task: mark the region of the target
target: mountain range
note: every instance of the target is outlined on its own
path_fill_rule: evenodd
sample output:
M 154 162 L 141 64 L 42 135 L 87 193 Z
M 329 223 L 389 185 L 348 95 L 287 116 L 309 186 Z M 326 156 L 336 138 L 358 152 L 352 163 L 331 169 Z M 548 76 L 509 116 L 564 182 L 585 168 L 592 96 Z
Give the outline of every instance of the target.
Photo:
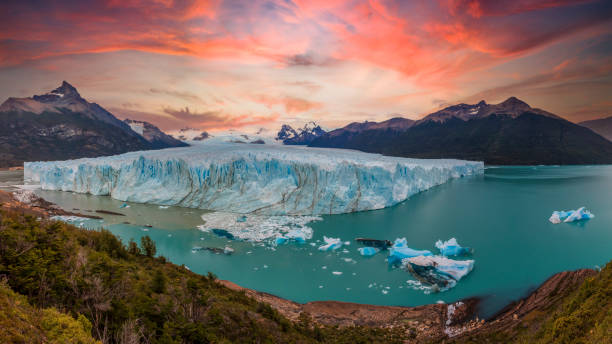
M 118 154 L 130 151 L 188 146 L 184 141 L 203 141 L 253 143 L 282 143 L 288 145 L 308 145 L 314 147 L 347 148 L 393 156 L 421 158 L 453 158 L 483 161 L 488 164 L 607 164 L 612 162 L 612 117 L 575 124 L 547 111 L 534 108 L 513 96 L 500 104 L 488 104 L 484 101 L 474 104 L 460 104 L 451 106 L 430 114 L 419 120 L 396 117 L 380 122 L 353 122 L 344 127 L 327 132 L 314 122 L 309 122 L 297 130 L 285 123 L 276 134 L 260 131 L 251 136 L 232 130 L 225 134 L 210 135 L 204 131 L 186 128 L 168 135 L 151 123 L 128 119 L 122 121 L 96 103 L 91 103 L 81 97 L 77 89 L 64 80 L 61 86 L 48 93 L 25 98 L 8 98 L 0 107 L 0 167 L 17 166 L 25 161 L 60 160 Z
M 549 112 L 532 107 L 514 96 L 499 104 L 488 104 L 483 101 L 476 104 L 462 104 L 451 106 L 428 115 L 422 119 L 415 122 L 398 118 L 379 123 L 352 123 L 345 127 L 322 135 L 311 142 L 309 146 L 318 147 L 347 148 L 395 156 L 422 158 L 453 158 L 483 161 L 487 164 L 514 164 L 521 165 L 544 164 L 612 164 L 612 142 L 585 127 L 575 124 Z
M 612 116 L 609 117 L 598 119 L 580 122 L 579 125 L 586 127 L 590 129 L 611 141 L 612 141 Z
M 156 127 L 147 122 L 122 121 L 96 103 L 91 103 L 82 98 L 76 88 L 64 81 L 61 86 L 48 93 L 25 98 L 8 98 L 0 107 L 0 167 L 15 166 L 20 165 L 25 161 L 50 160 L 63 160 L 76 158 L 118 154 L 130 151 L 182 146 L 186 144 L 173 139 L 164 134 Z M 134 132 L 133 128 L 142 128 L 141 132 Z
M 276 140 L 280 141 L 284 144 L 291 145 L 305 145 L 310 143 L 317 138 L 327 133 L 318 125 L 312 121 L 307 123 L 303 127 L 296 130 L 290 126 L 285 124 L 283 125 L 277 134 Z

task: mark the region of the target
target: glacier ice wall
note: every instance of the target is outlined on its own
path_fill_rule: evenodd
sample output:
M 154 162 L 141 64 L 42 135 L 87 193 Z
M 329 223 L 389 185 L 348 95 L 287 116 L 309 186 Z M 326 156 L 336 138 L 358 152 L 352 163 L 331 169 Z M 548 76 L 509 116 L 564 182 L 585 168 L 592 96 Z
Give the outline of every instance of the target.
M 446 182 L 452 178 L 484 173 L 483 163 L 448 159 L 414 159 L 391 157 L 348 150 L 285 146 L 203 143 L 188 147 L 149 151 L 132 152 L 114 156 L 50 162 L 25 162 L 24 174 L 27 181 L 40 184 L 43 189 L 67 191 L 97 195 L 109 195 L 117 200 L 164 205 L 171 205 L 239 213 L 250 213 L 266 215 L 311 215 L 344 213 L 384 208 L 406 200 L 409 196 Z

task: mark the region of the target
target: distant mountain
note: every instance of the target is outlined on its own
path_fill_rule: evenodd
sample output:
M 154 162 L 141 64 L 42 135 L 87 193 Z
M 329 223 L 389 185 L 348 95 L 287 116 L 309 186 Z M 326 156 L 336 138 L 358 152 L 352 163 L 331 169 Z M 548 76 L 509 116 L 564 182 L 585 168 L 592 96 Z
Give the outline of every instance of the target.
M 198 141 L 202 141 L 208 139 L 210 136 L 208 132 L 192 128 L 182 128 L 175 132 L 171 133 L 171 136 L 179 140 L 184 141 L 191 141 L 189 140 Z
M 612 116 L 609 117 L 593 120 L 586 121 L 578 123 L 580 125 L 588 128 L 592 130 L 612 142 Z
M 81 97 L 76 88 L 64 81 L 61 86 L 48 93 L 25 98 L 10 98 L 0 105 L 0 167 L 21 165 L 25 161 L 60 160 L 118 154 L 130 151 L 151 149 L 155 147 L 126 123 L 118 119 L 96 103 L 90 103 Z
M 276 137 L 276 140 L 281 141 L 285 144 L 290 145 L 306 145 L 310 143 L 315 139 L 321 136 L 326 133 L 321 127 L 312 121 L 305 124 L 303 128 L 294 129 L 288 125 L 284 125 L 283 124 Z
M 488 164 L 593 164 L 612 163 L 612 143 L 589 130 L 543 110 L 533 108 L 517 98 L 512 97 L 499 104 L 488 104 L 483 101 L 475 105 L 463 104 L 455 105 L 433 113 L 418 121 L 405 130 L 392 131 L 387 128 L 379 129 L 368 129 L 346 137 L 339 136 L 335 138 L 329 133 L 313 141 L 310 145 L 317 147 L 349 148 L 395 156 L 422 158 L 453 158 L 483 161 Z M 349 132 L 354 123 L 342 129 Z
M 389 141 L 414 125 L 415 121 L 400 117 L 396 117 L 382 122 L 371 122 L 367 121 L 362 123 L 354 122 L 342 128 L 333 130 L 312 141 L 311 146 L 325 147 L 348 148 L 371 152 L 377 151 L 383 146 L 389 144 Z
M 189 145 L 166 134 L 157 127 L 148 122 L 126 119 L 123 121 L 128 124 L 132 130 L 144 137 L 151 145 L 152 148 L 157 149 L 172 147 L 183 147 Z

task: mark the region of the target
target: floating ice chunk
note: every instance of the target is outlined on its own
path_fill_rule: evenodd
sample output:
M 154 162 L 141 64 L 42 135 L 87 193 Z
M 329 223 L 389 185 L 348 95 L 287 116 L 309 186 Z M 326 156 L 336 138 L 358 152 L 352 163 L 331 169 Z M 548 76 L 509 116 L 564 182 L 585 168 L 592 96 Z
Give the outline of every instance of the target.
M 469 247 L 464 247 L 460 246 L 455 238 L 452 238 L 447 241 L 443 241 L 439 240 L 435 243 L 435 247 L 439 249 L 441 254 L 444 256 L 458 256 L 470 254 L 471 250 Z
M 433 254 L 427 250 L 416 250 L 408 247 L 406 238 L 399 238 L 395 240 L 395 241 L 391 248 L 390 247 L 389 263 L 394 263 L 397 261 L 408 258 L 420 256 L 430 256 Z
M 209 212 L 200 217 L 206 222 L 198 227 L 199 230 L 218 232 L 221 230 L 232 235 L 234 239 L 245 240 L 259 242 L 270 240 L 274 240 L 278 245 L 284 243 L 289 239 L 301 243 L 312 238 L 312 228 L 308 226 L 310 222 L 322 220 L 319 216 L 286 216 L 246 215 L 220 212 Z
M 332 274 L 335 275 L 341 275 L 344 273 L 340 271 L 333 271 Z
M 170 207 L 168 206 L 161 205 L 157 208 L 162 209 L 167 209 Z
M 557 224 L 563 222 L 572 222 L 584 220 L 589 220 L 595 216 L 583 207 L 576 210 L 562 211 L 554 211 L 549 219 L 550 223 Z
M 126 204 L 128 203 L 124 203 L 118 208 L 130 208 L 130 205 Z
M 232 254 L 234 251 L 234 249 L 228 246 L 225 246 L 223 251 L 224 251 L 225 254 Z
M 456 282 L 472 271 L 474 264 L 474 260 L 454 260 L 439 256 L 416 256 L 418 257 L 407 258 L 402 260 L 403 265 L 418 279 L 422 282 L 436 287 L 437 290 L 442 291 L 447 290 L 455 286 Z
M 43 189 L 106 195 L 121 201 L 179 206 L 245 214 L 278 215 L 308 215 L 335 214 L 385 208 L 403 201 L 412 195 L 453 179 L 468 175 L 483 174 L 483 163 L 448 159 L 412 159 L 386 156 L 349 150 L 268 145 L 218 143 L 205 143 L 183 148 L 132 152 L 114 156 L 63 161 L 24 163 L 24 177 L 28 182 L 39 183 Z
M 325 244 L 319 247 L 318 249 L 322 251 L 332 251 L 342 247 L 342 241 L 338 238 L 332 238 L 324 236 L 324 240 Z
M 379 250 L 378 248 L 370 247 L 361 247 L 363 248 L 358 248 L 359 251 L 362 256 L 372 256 L 379 252 Z
M 92 219 L 83 217 L 76 216 L 58 215 L 50 217 L 52 220 L 56 220 L 70 223 L 77 222 L 88 221 Z

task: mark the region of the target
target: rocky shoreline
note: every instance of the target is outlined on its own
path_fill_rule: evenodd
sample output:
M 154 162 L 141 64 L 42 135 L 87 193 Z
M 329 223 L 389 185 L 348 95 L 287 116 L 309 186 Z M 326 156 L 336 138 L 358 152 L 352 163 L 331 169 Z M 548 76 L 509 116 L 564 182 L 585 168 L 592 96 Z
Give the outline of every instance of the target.
M 511 333 L 522 326 L 526 328 L 529 324 L 523 320 L 535 312 L 542 312 L 559 302 L 563 297 L 576 288 L 587 278 L 598 273 L 590 269 L 582 269 L 574 271 L 565 271 L 552 276 L 524 299 L 511 303 L 489 320 L 479 319 L 476 315 L 479 299 L 473 298 L 462 300 L 449 304 L 434 304 L 412 307 L 371 305 L 334 301 L 317 301 L 301 304 L 266 293 L 242 287 L 232 282 L 223 280 L 218 282 L 230 289 L 240 291 L 258 301 L 267 303 L 291 321 L 298 321 L 302 314 L 307 314 L 316 322 L 322 325 L 345 327 L 350 326 L 362 326 L 384 328 L 404 329 L 412 342 L 468 341 L 472 338 L 493 333 Z M 39 217 L 47 217 L 60 215 L 96 218 L 100 217 L 66 211 L 26 190 L 21 190 L 13 193 L 0 191 L 0 209 L 19 212 Z

